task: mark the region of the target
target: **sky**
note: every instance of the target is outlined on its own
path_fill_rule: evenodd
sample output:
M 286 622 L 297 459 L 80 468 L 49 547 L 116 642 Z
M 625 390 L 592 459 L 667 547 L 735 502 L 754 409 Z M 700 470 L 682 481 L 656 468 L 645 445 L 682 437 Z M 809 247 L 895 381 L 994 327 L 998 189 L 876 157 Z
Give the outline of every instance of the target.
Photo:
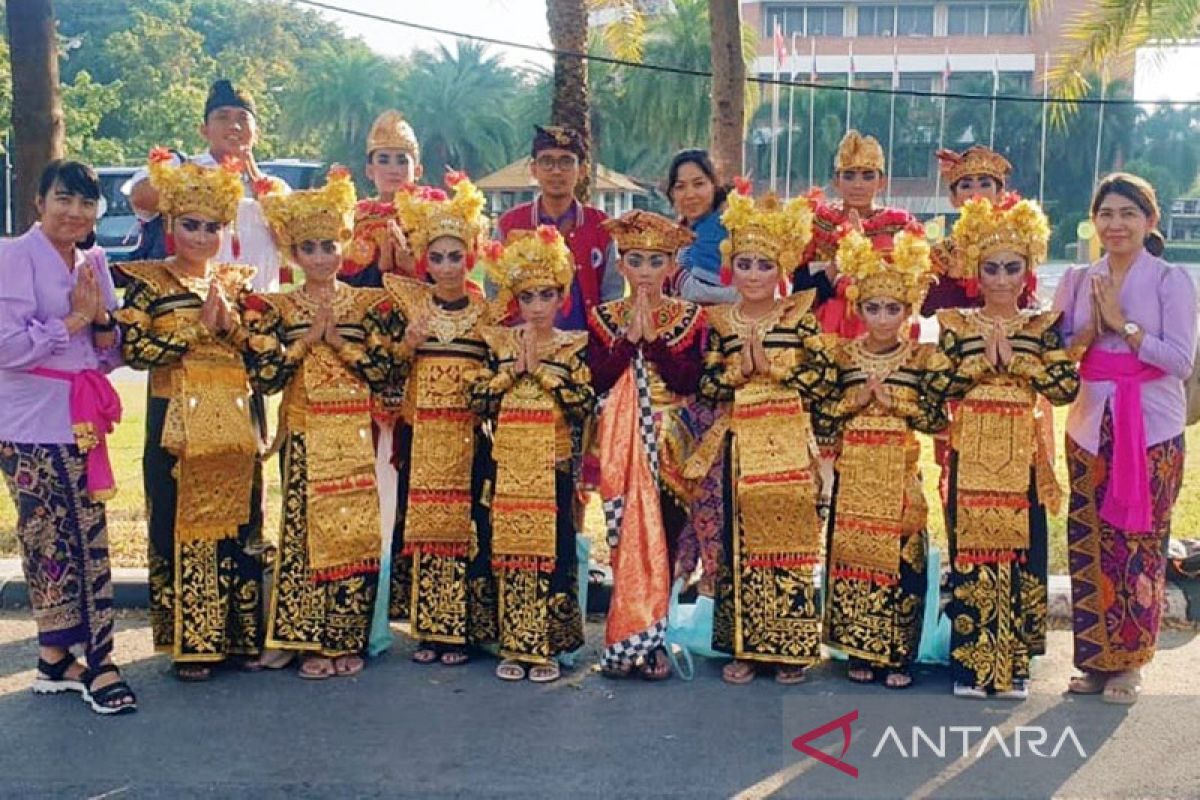
M 550 45 L 544 0 L 327 0 L 325 4 L 395 19 L 473 34 L 546 47 Z M 453 48 L 454 39 L 392 24 L 355 17 L 351 15 L 322 11 L 323 16 L 338 22 L 348 34 L 361 36 L 373 50 L 390 55 L 405 55 L 417 49 L 434 49 L 439 43 Z M 496 48 L 507 62 L 515 67 L 530 62 L 549 67 L 552 60 L 549 55 L 513 48 Z
M 323 0 L 326 4 L 391 18 L 505 40 L 549 47 L 544 0 Z M 1200 82 L 1193 77 L 1200 72 L 1200 46 L 1139 52 L 1134 97 L 1146 100 L 1200 100 Z M 344 14 L 322 11 L 325 16 L 337 22 L 351 35 L 360 36 L 376 51 L 390 55 L 405 55 L 417 49 L 431 49 L 440 43 L 453 47 L 453 38 Z M 549 55 L 519 49 L 496 47 L 507 62 L 515 67 L 530 62 L 546 66 L 552 63 Z

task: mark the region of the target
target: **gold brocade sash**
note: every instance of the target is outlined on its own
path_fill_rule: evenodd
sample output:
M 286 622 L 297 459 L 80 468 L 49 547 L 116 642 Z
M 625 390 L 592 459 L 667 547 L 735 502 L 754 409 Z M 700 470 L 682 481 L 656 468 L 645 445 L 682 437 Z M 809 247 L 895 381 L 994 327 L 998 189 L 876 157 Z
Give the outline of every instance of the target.
M 1028 520 L 1030 480 L 1036 446 L 1034 399 L 1030 390 L 1021 386 L 989 383 L 971 390 L 959 407 L 953 438 L 957 459 L 957 558 L 961 561 L 983 563 L 1013 560 L 1016 551 L 1028 549 L 1030 534 Z
M 493 448 L 497 472 L 495 494 L 492 504 L 494 567 L 549 570 L 553 568 L 556 551 L 555 441 L 556 429 L 554 400 L 538 388 L 535 393 L 526 392 L 520 386 L 504 396 L 498 416 Z
M 853 579 L 870 580 L 887 585 L 897 583 L 899 576 L 902 536 L 907 533 L 905 497 L 909 479 L 909 448 L 913 443 L 905 420 L 891 415 L 858 415 L 848 423 L 841 441 L 841 452 L 837 459 L 838 485 L 834 529 L 831 539 L 831 575 Z
M 809 418 L 797 393 L 781 386 L 764 382 L 749 384 L 737 390 L 732 411 L 732 429 L 736 435 L 737 495 L 742 540 L 751 566 L 794 566 L 815 563 L 820 555 L 821 533 L 816 508 L 817 490 L 809 445 L 811 437 Z
M 465 376 L 471 365 L 460 359 L 423 356 L 417 359 L 408 385 L 415 392 L 409 492 L 404 537 L 405 547 L 410 553 L 414 545 L 432 545 L 420 548 L 428 553 L 436 549 L 440 554 L 460 556 L 467 553 L 472 537 L 471 486 L 476 418 L 466 405 Z
M 371 433 L 370 390 L 349 372 L 332 350 L 323 345 L 314 348 L 306 358 L 302 372 L 306 397 L 305 428 L 307 463 L 307 544 L 310 571 L 315 581 L 329 581 L 377 571 L 379 567 L 380 543 L 379 506 L 376 493 L 375 456 Z
M 163 447 L 179 459 L 176 467 L 177 499 L 175 534 L 180 542 L 207 541 L 236 537 L 238 527 L 248 522 L 258 447 L 249 411 L 248 379 L 243 364 L 235 357 L 219 360 L 184 355 L 178 374 L 178 384 L 167 408 L 161 442 Z

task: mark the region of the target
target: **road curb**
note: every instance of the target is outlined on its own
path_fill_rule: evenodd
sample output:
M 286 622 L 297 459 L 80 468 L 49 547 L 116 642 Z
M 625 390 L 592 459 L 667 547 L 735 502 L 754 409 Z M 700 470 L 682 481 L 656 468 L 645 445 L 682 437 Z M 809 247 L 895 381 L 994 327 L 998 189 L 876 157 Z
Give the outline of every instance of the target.
M 114 607 L 124 609 L 142 609 L 148 607 L 149 597 L 146 568 L 119 568 L 113 570 Z M 0 559 L 0 608 L 21 608 L 29 605 L 27 588 L 18 559 Z M 1072 616 L 1070 578 L 1066 575 L 1050 575 L 1048 582 L 1048 615 L 1051 621 L 1069 622 Z M 602 614 L 607 611 L 612 594 L 611 573 L 606 566 L 592 565 L 592 580 L 589 584 L 587 610 L 590 614 Z M 1187 604 L 1183 592 L 1174 583 L 1167 581 L 1163 621 L 1171 623 L 1187 623 Z

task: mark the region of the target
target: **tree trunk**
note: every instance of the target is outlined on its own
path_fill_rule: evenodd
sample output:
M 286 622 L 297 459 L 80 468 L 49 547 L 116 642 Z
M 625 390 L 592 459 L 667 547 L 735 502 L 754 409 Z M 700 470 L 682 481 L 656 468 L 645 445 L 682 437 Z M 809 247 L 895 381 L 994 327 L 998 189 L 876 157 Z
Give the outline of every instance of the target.
M 726 182 L 743 172 L 743 136 L 745 128 L 745 101 L 746 69 L 742 51 L 740 7 L 739 0 L 710 0 L 709 13 L 711 36 L 711 65 L 713 75 L 711 85 L 711 153 L 720 178 Z
M 13 134 L 11 143 L 14 159 L 14 191 L 13 204 L 15 233 L 23 233 L 36 219 L 35 200 L 38 180 L 47 162 L 63 156 L 64 138 L 64 120 L 59 88 L 59 74 L 57 60 L 57 37 L 52 0 L 10 0 L 7 4 L 7 24 L 11 63 L 12 91 L 11 121 Z
M 590 125 L 586 59 L 575 56 L 556 54 L 554 69 L 554 87 L 551 114 L 552 123 L 574 128 L 582 134 L 590 156 L 593 148 Z M 561 53 L 587 53 L 588 15 L 585 0 L 547 0 L 547 17 L 552 47 Z M 581 164 L 580 179 L 576 187 L 576 196 L 583 202 L 589 202 L 592 166 L 590 157 Z

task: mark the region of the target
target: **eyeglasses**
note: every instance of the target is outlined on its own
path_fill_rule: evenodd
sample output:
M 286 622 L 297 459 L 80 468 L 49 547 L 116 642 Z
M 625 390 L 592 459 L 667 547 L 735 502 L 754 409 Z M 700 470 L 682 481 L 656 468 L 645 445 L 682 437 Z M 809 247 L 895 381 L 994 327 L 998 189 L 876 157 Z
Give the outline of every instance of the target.
M 546 155 L 537 156 L 536 163 L 539 168 L 549 171 L 556 169 L 564 172 L 575 168 L 579 163 L 577 158 L 572 155 L 565 155 L 557 157 Z

